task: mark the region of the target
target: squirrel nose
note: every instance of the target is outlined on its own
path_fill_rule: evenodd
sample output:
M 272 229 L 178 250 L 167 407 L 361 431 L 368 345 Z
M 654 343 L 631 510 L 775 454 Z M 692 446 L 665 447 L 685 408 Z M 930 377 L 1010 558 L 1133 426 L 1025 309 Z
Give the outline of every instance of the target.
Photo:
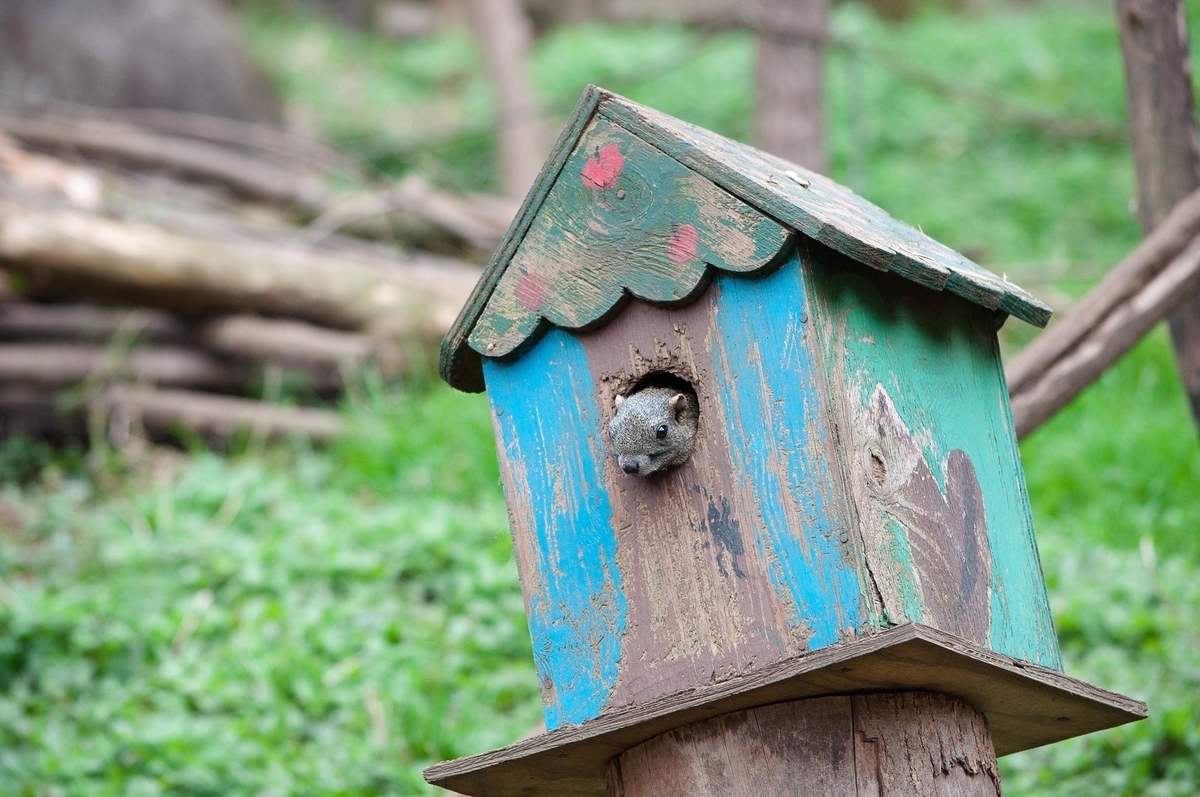
M 624 472 L 628 474 L 636 474 L 639 469 L 638 462 L 626 462 L 621 465 Z

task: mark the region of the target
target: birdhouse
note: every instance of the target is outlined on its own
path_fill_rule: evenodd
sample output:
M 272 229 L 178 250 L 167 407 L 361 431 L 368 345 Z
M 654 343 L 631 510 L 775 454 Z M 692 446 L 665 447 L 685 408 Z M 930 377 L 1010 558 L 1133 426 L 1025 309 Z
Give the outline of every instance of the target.
M 604 794 L 605 761 L 668 729 L 733 711 L 804 697 L 922 689 L 962 699 L 986 715 L 998 754 L 1020 750 L 1136 719 L 1145 706 L 1065 677 L 1035 542 L 996 332 L 1009 315 L 1043 327 L 1051 311 L 1037 299 L 824 177 L 592 87 L 588 89 L 443 348 L 441 373 L 452 386 L 489 395 L 512 532 L 549 734 L 503 751 L 434 767 L 431 781 L 469 793 Z M 650 387 L 682 400 L 696 435 L 683 462 L 651 473 L 628 472 L 613 450 L 618 405 Z M 653 458 L 654 420 L 646 416 L 645 445 Z

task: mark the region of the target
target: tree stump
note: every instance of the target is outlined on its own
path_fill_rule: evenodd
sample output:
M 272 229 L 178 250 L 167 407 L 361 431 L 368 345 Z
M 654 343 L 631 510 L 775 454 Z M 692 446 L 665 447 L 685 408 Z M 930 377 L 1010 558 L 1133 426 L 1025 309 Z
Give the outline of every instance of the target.
M 904 797 L 1000 797 L 999 775 L 986 717 L 964 701 L 933 693 L 901 692 L 880 694 L 826 697 L 780 703 L 727 714 L 667 732 L 628 750 L 608 764 L 609 797 L 657 797 L 715 795 L 726 797 L 761 797 L 807 795 L 842 795 Z

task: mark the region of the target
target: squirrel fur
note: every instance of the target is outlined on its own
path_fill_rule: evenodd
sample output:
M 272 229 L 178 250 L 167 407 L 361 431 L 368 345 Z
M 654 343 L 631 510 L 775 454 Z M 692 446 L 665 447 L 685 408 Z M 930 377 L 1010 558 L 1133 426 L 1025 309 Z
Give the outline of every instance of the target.
M 614 454 L 625 473 L 644 477 L 682 464 L 693 452 L 696 437 L 699 406 L 694 394 L 666 387 L 648 387 L 628 395 L 616 397 L 616 411 L 608 426 Z

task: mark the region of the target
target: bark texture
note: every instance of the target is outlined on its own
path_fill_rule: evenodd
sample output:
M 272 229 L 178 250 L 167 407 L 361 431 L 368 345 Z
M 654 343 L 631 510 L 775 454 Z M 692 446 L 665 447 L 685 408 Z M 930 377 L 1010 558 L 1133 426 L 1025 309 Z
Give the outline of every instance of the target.
M 1180 0 L 1117 0 L 1116 7 L 1125 68 L 1132 143 L 1138 186 L 1138 216 L 1147 235 L 1166 219 L 1174 207 L 1200 186 L 1200 141 L 1198 137 L 1184 3 Z M 1195 417 L 1200 423 L 1200 293 L 1192 291 L 1185 302 L 1170 317 L 1170 328 L 1180 374 Z
M 999 797 L 999 777 L 988 725 L 982 714 L 962 701 L 932 693 L 902 693 L 827 697 L 776 704 L 728 714 L 665 733 L 623 753 L 608 766 L 609 797 L 656 797 L 720 795 L 724 797 L 764 797 L 804 795 L 840 795 L 904 797 Z

